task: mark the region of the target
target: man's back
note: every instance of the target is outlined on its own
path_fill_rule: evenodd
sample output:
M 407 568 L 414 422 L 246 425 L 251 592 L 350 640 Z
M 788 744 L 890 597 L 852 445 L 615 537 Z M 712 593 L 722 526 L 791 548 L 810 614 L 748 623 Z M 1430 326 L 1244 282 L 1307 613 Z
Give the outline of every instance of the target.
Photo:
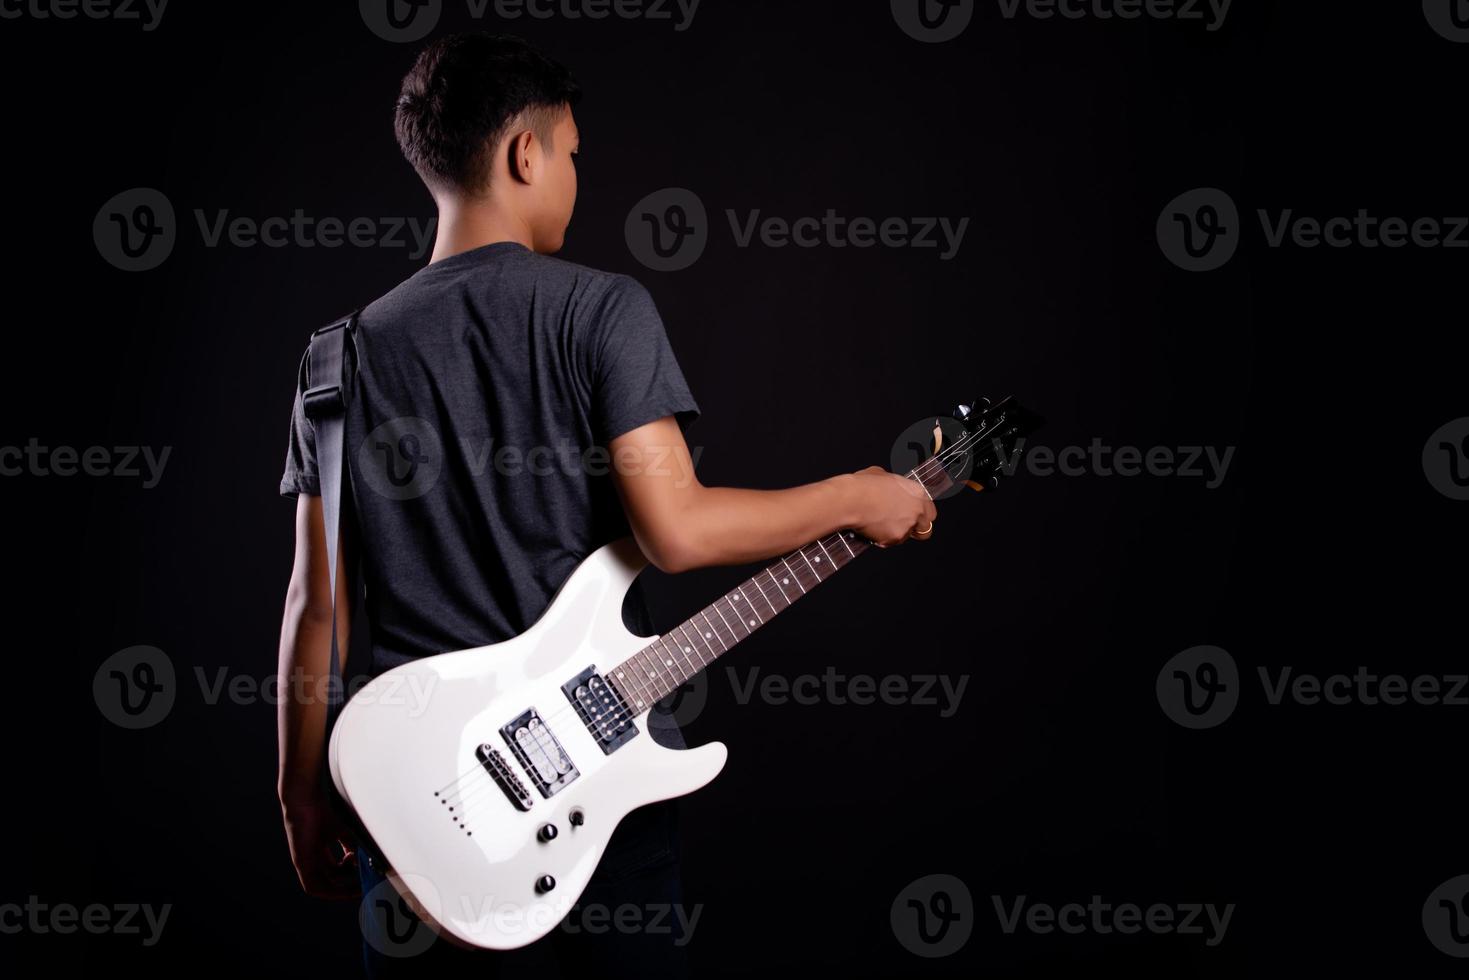
M 606 446 L 617 435 L 669 414 L 687 425 L 698 413 L 649 295 L 635 281 L 534 253 L 516 242 L 496 242 L 434 261 L 362 311 L 356 335 L 357 377 L 347 417 L 345 443 L 372 638 L 373 675 L 416 657 L 502 641 L 530 627 L 577 564 L 600 545 L 630 532 L 614 486 Z M 313 431 L 297 396 L 282 494 L 318 493 Z M 641 600 L 630 603 L 634 626 L 647 633 Z M 300 386 L 306 388 L 307 359 L 302 358 Z

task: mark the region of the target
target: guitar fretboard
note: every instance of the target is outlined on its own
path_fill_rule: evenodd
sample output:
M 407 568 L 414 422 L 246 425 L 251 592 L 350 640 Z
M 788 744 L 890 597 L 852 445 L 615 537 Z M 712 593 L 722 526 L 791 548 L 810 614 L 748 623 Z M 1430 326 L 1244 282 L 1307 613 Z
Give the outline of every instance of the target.
M 664 698 L 872 546 L 869 540 L 854 531 L 845 529 L 797 549 L 761 571 L 658 638 L 606 674 L 607 678 L 635 715 L 648 710 L 654 702 Z M 919 484 L 934 498 L 953 484 L 944 467 L 922 465 L 905 475 Z

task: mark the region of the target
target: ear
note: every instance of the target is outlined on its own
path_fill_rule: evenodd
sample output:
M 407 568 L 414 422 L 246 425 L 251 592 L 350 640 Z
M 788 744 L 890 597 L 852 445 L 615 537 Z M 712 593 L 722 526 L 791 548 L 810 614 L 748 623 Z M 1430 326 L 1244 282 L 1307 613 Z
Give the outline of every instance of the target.
M 532 130 L 526 129 L 507 141 L 507 150 L 509 157 L 507 161 L 512 178 L 522 183 L 531 184 L 537 175 L 537 160 L 535 155 L 539 150 Z

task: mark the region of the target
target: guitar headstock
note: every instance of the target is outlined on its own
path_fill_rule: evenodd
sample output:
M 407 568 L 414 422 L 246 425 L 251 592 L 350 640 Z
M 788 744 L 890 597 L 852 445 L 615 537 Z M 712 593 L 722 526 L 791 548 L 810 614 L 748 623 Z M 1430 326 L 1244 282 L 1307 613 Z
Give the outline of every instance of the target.
M 1041 417 L 1023 408 L 1009 395 L 996 402 L 982 397 L 969 404 L 960 404 L 952 415 L 963 427 L 963 435 L 948 445 L 941 445 L 926 466 L 940 465 L 953 484 L 965 483 L 977 490 L 992 490 L 997 487 L 1001 476 L 1013 473 L 1023 450 L 1022 440 L 1045 422 Z

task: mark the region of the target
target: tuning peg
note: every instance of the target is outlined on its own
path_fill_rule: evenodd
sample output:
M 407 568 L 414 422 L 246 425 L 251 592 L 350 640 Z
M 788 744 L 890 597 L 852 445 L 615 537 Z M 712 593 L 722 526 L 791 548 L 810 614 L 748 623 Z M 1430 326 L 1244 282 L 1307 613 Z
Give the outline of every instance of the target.
M 980 397 L 970 403 L 958 405 L 953 413 L 953 417 L 961 422 L 967 422 L 976 412 L 982 414 L 991 406 L 991 399 Z
M 997 489 L 999 482 L 999 474 L 991 472 L 983 483 L 973 479 L 965 480 L 967 486 L 977 491 L 984 491 L 993 492 Z

